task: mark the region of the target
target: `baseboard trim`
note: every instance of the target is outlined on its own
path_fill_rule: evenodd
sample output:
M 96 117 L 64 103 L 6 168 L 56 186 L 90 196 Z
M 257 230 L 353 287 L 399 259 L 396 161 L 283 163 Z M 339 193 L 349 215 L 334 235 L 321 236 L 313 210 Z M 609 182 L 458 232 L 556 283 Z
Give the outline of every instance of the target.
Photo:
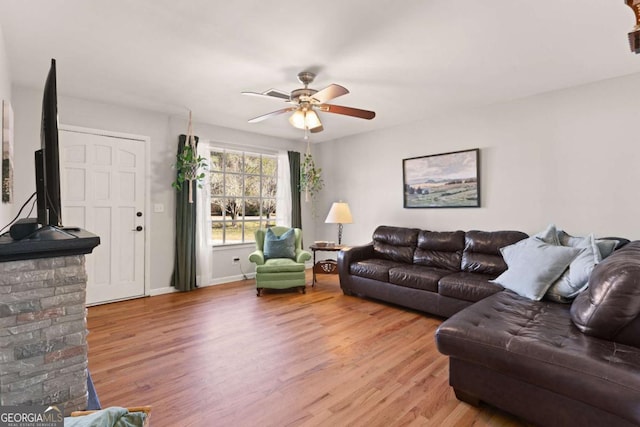
M 243 280 L 247 279 L 251 279 L 255 278 L 255 273 L 249 273 L 245 275 L 237 275 L 218 278 L 211 280 L 209 284 L 198 286 L 202 288 L 205 287 L 220 285 L 224 284 Z M 171 286 L 166 287 L 150 289 L 150 296 L 154 296 L 171 293 L 179 292 L 177 289 Z

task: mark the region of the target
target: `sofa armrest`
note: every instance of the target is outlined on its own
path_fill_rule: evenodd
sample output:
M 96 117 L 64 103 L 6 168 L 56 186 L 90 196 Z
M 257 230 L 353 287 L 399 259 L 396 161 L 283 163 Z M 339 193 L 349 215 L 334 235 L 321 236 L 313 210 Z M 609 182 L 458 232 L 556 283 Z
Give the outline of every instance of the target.
M 342 249 L 338 254 L 337 265 L 338 263 L 338 270 L 341 281 L 349 275 L 349 267 L 351 263 L 374 257 L 374 249 L 372 241 L 370 244 Z
M 311 259 L 311 253 L 305 250 L 300 249 L 296 249 L 296 262 L 301 263 L 303 263 Z
M 257 265 L 262 265 L 265 263 L 264 254 L 262 250 L 256 250 L 250 254 L 249 257 L 249 261 L 254 263 Z

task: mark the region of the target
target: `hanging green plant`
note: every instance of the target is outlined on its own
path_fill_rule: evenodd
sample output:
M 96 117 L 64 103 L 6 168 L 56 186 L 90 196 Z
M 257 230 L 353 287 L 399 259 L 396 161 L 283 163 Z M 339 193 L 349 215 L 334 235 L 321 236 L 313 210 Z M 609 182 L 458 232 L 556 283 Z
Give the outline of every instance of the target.
M 300 185 L 300 191 L 305 193 L 305 200 L 307 202 L 323 189 L 324 183 L 321 174 L 323 170 L 320 168 L 316 168 L 311 154 L 308 153 L 304 155 L 304 160 L 301 168 Z
M 206 170 L 208 164 L 206 158 L 198 155 L 195 149 L 190 144 L 185 144 L 184 149 L 176 156 L 176 162 L 174 166 L 177 171 L 176 179 L 171 185 L 178 190 L 182 190 L 182 186 L 185 181 L 196 181 L 198 188 L 203 188 L 203 180 L 205 176 L 204 170 Z
M 172 182 L 172 186 L 180 192 L 184 183 L 187 182 L 189 191 L 189 203 L 193 203 L 192 187 L 191 182 L 196 181 L 198 188 L 203 188 L 203 180 L 205 176 L 204 170 L 209 166 L 205 157 L 198 155 L 196 146 L 195 137 L 193 133 L 192 120 L 192 114 L 190 110 L 189 115 L 188 129 L 184 146 L 182 150 L 177 155 L 174 167 L 177 171 L 176 181 Z

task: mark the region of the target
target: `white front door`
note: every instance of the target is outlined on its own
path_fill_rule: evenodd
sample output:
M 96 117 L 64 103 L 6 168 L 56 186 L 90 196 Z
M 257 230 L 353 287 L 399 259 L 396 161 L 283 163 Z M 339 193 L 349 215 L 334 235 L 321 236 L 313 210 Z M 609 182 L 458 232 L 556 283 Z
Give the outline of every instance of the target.
M 86 267 L 88 276 L 86 301 L 89 305 L 137 297 L 145 295 L 145 244 L 146 228 L 145 195 L 146 138 L 129 138 L 99 131 L 66 129 L 61 129 L 59 133 L 60 151 L 62 218 L 64 226 L 76 226 L 100 236 L 100 245 L 94 249 L 93 254 L 86 256 Z

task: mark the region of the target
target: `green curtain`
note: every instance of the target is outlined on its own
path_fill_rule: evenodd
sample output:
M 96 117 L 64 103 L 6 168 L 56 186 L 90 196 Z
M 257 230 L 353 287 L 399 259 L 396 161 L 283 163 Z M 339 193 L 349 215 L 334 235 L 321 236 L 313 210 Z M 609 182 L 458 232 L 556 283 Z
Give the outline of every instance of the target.
M 180 191 L 176 190 L 175 241 L 175 254 L 174 269 L 171 281 L 172 286 L 181 291 L 189 291 L 196 288 L 196 200 L 195 195 L 193 198 L 193 203 L 189 203 L 189 190 L 188 185 L 185 181 Z M 177 154 L 181 152 L 185 145 L 186 139 L 186 135 L 180 135 Z M 194 196 L 197 189 L 197 182 L 191 182 Z M 199 139 L 196 135 L 195 139 L 196 145 Z
M 292 222 L 291 227 L 302 229 L 301 205 L 300 186 L 300 152 L 288 151 L 289 164 L 290 170 L 291 189 L 292 207 Z

